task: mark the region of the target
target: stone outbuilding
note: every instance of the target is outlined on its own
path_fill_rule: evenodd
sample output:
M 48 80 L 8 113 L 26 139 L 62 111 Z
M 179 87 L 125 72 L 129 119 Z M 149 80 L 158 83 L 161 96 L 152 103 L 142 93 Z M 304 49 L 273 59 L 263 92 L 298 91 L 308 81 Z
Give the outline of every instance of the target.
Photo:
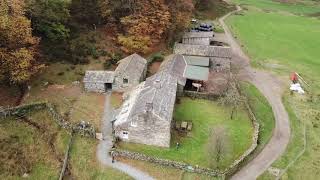
M 123 59 L 118 62 L 118 66 L 115 71 L 86 71 L 85 76 L 83 80 L 84 84 L 84 87 L 87 92 L 96 92 L 101 93 L 113 90 L 118 91 L 124 91 L 137 85 L 145 79 L 147 70 L 147 60 L 137 54 L 133 54 Z
M 112 85 L 114 81 L 114 72 L 112 71 L 86 71 L 85 76 L 83 80 L 84 84 L 84 87 L 87 92 L 97 92 L 102 93 L 108 91 L 112 89 Z
M 210 45 L 211 40 L 212 41 L 214 34 L 212 31 L 210 32 L 186 32 L 182 38 L 182 43 L 185 44 L 202 45 Z
M 127 89 L 130 87 L 138 85 L 141 82 L 145 79 L 147 71 L 147 60 L 137 54 L 133 54 L 123 59 L 118 62 L 118 66 L 115 71 L 113 89 L 116 90 L 120 90 L 122 91 Z

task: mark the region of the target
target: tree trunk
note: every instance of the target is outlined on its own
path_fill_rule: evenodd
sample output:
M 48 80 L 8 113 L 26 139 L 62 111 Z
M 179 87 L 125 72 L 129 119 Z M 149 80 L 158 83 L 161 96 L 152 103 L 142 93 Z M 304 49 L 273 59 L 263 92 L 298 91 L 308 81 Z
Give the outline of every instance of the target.
M 231 117 L 230 117 L 232 121 L 234 114 L 236 108 L 234 107 L 232 108 Z

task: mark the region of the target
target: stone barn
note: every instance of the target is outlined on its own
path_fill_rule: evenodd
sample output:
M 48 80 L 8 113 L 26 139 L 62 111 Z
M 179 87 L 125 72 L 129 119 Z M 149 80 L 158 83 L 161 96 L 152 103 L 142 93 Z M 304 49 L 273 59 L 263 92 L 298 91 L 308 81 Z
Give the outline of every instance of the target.
M 118 66 L 115 71 L 86 71 L 85 76 L 83 80 L 84 84 L 84 87 L 87 92 L 96 92 L 101 93 L 113 90 L 118 91 L 124 91 L 137 85 L 145 79 L 147 68 L 147 60 L 146 60 L 137 54 L 133 54 L 123 59 L 118 62 Z
M 171 129 L 171 125 L 178 86 L 185 86 L 186 79 L 182 76 L 186 65 L 181 55 L 177 55 L 162 63 L 159 72 L 152 76 L 146 79 L 146 81 L 142 83 L 130 92 L 126 98 L 125 96 L 125 101 L 122 106 L 121 110 L 115 119 L 114 124 L 115 135 L 124 141 L 164 147 L 170 147 Z
M 183 37 L 182 38 L 182 43 L 185 44 L 202 45 L 210 45 L 210 43 L 212 40 L 214 36 L 214 34 L 211 30 L 211 32 L 189 32 L 185 33 Z
M 114 82 L 113 89 L 116 90 L 125 90 L 129 88 L 130 87 L 138 85 L 141 82 L 145 79 L 147 71 L 147 60 L 143 58 L 137 54 L 133 54 L 123 59 L 118 62 L 118 66 L 115 71 Z
M 114 80 L 114 72 L 112 71 L 86 71 L 85 76 L 83 81 L 84 83 L 84 87 L 87 92 L 97 92 L 102 93 L 108 91 L 112 89 L 112 85 Z
M 200 45 L 188 44 L 176 43 L 174 47 L 174 52 L 175 54 L 179 54 L 193 56 L 215 57 L 225 58 L 230 59 L 232 54 L 232 51 L 230 47 L 220 46 L 214 46 Z

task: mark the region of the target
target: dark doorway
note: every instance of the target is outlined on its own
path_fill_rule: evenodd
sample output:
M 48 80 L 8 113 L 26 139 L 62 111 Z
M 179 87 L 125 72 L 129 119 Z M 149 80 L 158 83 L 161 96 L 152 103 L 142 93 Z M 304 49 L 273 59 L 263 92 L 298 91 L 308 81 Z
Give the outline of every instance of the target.
M 192 83 L 195 81 L 188 79 L 187 78 L 186 84 L 184 88 L 184 90 L 191 91 L 196 91 L 197 90 L 193 85 L 192 87 Z
M 104 85 L 106 93 L 108 91 L 110 91 L 112 90 L 112 84 L 110 83 L 105 83 Z

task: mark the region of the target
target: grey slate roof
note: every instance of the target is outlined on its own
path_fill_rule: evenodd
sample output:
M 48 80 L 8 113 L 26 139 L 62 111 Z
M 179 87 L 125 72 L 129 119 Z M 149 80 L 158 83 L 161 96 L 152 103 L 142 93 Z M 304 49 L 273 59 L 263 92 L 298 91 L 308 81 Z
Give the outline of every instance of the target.
M 168 74 L 164 72 L 160 72 L 146 79 L 143 90 L 140 93 L 131 112 L 130 116 L 134 116 L 138 114 L 142 114 L 146 113 L 149 109 L 153 114 L 159 117 L 164 120 L 168 120 L 171 121 L 172 119 L 175 101 L 176 97 L 177 83 L 177 78 Z
M 209 38 L 213 37 L 214 33 L 212 31 L 210 32 L 186 32 L 183 37 L 184 38 Z
M 118 66 L 115 71 L 115 76 L 122 75 L 120 74 L 125 74 L 139 78 L 143 75 L 142 73 L 147 63 L 147 60 L 137 54 L 133 54 L 123 59 L 118 62 Z
M 183 77 L 184 71 L 187 65 L 185 60 L 184 59 L 182 55 L 176 55 L 171 58 L 168 58 L 166 61 L 162 62 L 162 63 L 158 72 L 164 72 L 173 76 L 177 78 L 179 84 L 184 86 L 186 82 L 186 79 Z
M 87 82 L 100 83 L 113 83 L 114 79 L 114 72 L 112 71 L 86 71 L 85 76 L 83 80 L 83 82 Z
M 181 55 L 175 55 L 162 63 L 158 73 L 146 79 L 143 89 L 140 92 L 137 98 L 129 116 L 134 116 L 138 114 L 145 114 L 148 109 L 155 115 L 165 120 L 172 120 L 176 96 L 177 86 L 178 84 L 185 85 L 186 79 L 183 77 L 184 71 L 186 67 L 186 63 Z
M 232 52 L 230 47 L 215 46 L 199 45 L 194 45 L 186 44 L 176 43 L 174 48 L 174 52 L 175 54 L 179 54 L 195 56 L 215 57 L 218 57 L 231 58 Z

